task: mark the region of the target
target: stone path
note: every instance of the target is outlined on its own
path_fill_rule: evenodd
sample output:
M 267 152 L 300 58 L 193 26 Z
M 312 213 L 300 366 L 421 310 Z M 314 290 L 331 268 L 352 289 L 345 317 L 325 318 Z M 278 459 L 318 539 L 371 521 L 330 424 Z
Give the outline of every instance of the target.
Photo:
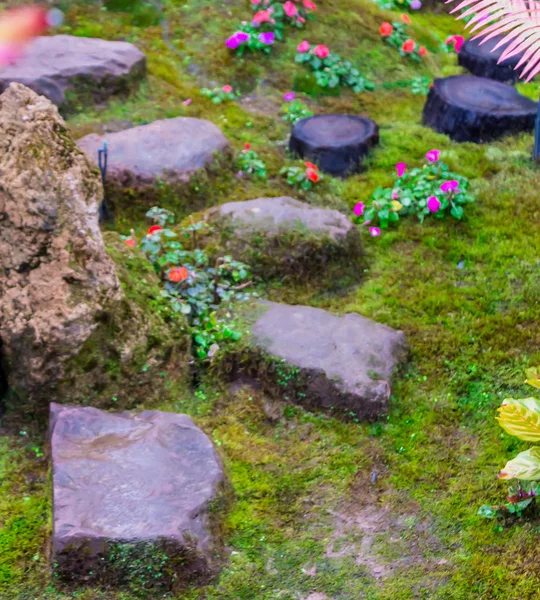
M 148 124 L 130 128 L 103 136 L 91 134 L 80 139 L 77 144 L 95 161 L 99 150 L 106 140 L 109 151 L 107 181 L 109 188 L 106 200 L 114 207 L 115 199 L 125 195 L 132 201 L 135 196 L 147 202 L 149 208 L 156 204 L 156 198 L 151 193 L 159 179 L 171 185 L 185 184 L 194 173 L 212 164 L 217 157 L 227 155 L 229 151 L 228 141 L 218 127 L 209 121 L 195 118 L 179 117 L 170 119 L 160 120 Z
M 292 400 L 309 407 L 320 408 L 362 419 L 374 419 L 386 413 L 391 389 L 391 382 L 399 366 L 406 360 L 408 352 L 407 343 L 403 333 L 357 314 L 333 315 L 325 310 L 304 306 L 293 306 L 270 302 L 261 302 L 258 307 L 260 313 L 255 319 L 251 327 L 250 340 L 247 352 L 254 356 L 262 352 L 264 356 L 260 362 L 256 362 L 254 372 L 262 384 L 280 391 L 280 397 Z M 274 367 L 264 373 L 267 356 L 274 357 Z
M 439 132 L 449 135 L 451 139 L 460 142 L 482 142 L 497 138 L 507 134 L 533 130 L 537 109 L 537 103 L 519 94 L 512 86 L 488 78 L 464 75 L 459 75 L 441 79 L 436 79 L 429 92 L 423 113 L 423 122 Z
M 28 47 L 23 58 L 17 61 L 15 65 L 3 67 L 0 72 L 0 91 L 4 91 L 11 82 L 22 83 L 39 94 L 45 96 L 57 105 L 63 108 L 70 104 L 69 92 L 91 97 L 96 102 L 101 102 L 115 94 L 127 91 L 139 83 L 146 75 L 146 56 L 131 43 L 65 35 L 56 36 L 36 38 Z
M 313 273 L 332 261 L 353 264 L 362 254 L 360 235 L 356 226 L 339 211 L 314 206 L 289 197 L 262 198 L 241 202 L 232 202 L 210 209 L 204 218 L 219 231 L 222 245 L 238 259 L 248 263 L 258 272 L 266 277 L 290 275 L 300 279 Z
M 63 406 L 52 403 L 50 423 L 53 479 L 53 560 L 60 575 L 69 580 L 125 583 L 131 577 L 129 560 L 139 566 L 134 570 L 140 573 L 153 568 L 152 557 L 166 562 L 160 566 L 164 579 L 155 581 L 157 587 L 168 589 L 175 580 L 204 582 L 215 569 L 215 560 L 220 551 L 220 541 L 215 538 L 212 522 L 218 515 L 210 510 L 210 504 L 218 500 L 225 480 L 222 464 L 207 436 L 185 415 L 154 411 L 109 413 L 94 408 Z

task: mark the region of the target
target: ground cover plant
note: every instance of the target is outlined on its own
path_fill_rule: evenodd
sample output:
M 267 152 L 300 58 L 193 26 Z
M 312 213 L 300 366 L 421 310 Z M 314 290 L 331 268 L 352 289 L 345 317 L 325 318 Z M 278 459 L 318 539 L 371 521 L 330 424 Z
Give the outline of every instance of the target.
M 314 204 L 339 208 L 350 216 L 360 202 L 367 208 L 374 189 L 394 190 L 399 162 L 422 172 L 428 150 L 437 148 L 450 173 L 467 179 L 475 203 L 466 203 L 462 218 L 428 216 L 422 224 L 414 214 L 385 230 L 378 223 L 362 228 L 366 259 L 362 285 L 331 293 L 290 285 L 268 284 L 264 294 L 276 301 L 307 304 L 339 313 L 356 312 L 405 331 L 413 346 L 410 365 L 393 390 L 388 417 L 372 424 L 348 422 L 272 401 L 253 389 L 232 392 L 209 372 L 173 401 L 151 407 L 188 413 L 204 428 L 224 457 L 236 497 L 225 527 L 231 558 L 219 577 L 203 590 L 188 589 L 176 597 L 189 600 L 366 599 L 492 600 L 535 599 L 540 585 L 537 556 L 539 520 L 533 513 L 486 519 L 477 513 L 481 505 L 499 506 L 508 486 L 495 478 L 504 463 L 532 446 L 503 431 L 493 417 L 504 399 L 530 396 L 522 371 L 539 364 L 540 206 L 536 166 L 531 162 L 532 134 L 515 135 L 486 145 L 458 144 L 420 124 L 424 97 L 413 93 L 410 82 L 417 78 L 434 78 L 459 72 L 455 55 L 440 50 L 448 38 L 463 33 L 452 16 L 421 10 L 412 12 L 414 39 L 429 52 L 422 62 L 405 60 L 379 36 L 380 23 L 398 21 L 403 9 L 390 14 L 369 0 L 332 0 L 317 7 L 316 16 L 302 31 L 287 25 L 283 43 L 273 45 L 271 54 L 246 52 L 239 57 L 222 43 L 231 35 L 231 22 L 240 23 L 254 14 L 248 1 L 166 0 L 160 3 L 169 23 L 169 48 L 158 19 L 145 23 L 142 10 L 102 10 L 100 2 L 64 2 L 64 33 L 132 41 L 148 55 L 149 81 L 134 95 L 93 108 L 86 107 L 69 117 L 68 125 L 77 137 L 126 120 L 136 125 L 167 117 L 188 116 L 210 119 L 224 130 L 238 156 L 248 143 L 264 160 L 268 179 L 225 172 L 210 190 L 202 183 L 190 191 L 213 203 L 292 194 Z M 46 543 L 50 534 L 50 490 L 43 423 L 14 423 L 4 416 L 0 446 L 0 598 L 27 600 L 128 600 L 129 594 L 99 589 L 61 590 L 50 575 Z M 381 144 L 371 155 L 363 172 L 343 181 L 329 177 L 309 190 L 294 190 L 280 173 L 287 159 L 284 143 L 291 125 L 280 117 L 283 95 L 292 91 L 305 96 L 313 113 L 366 114 L 380 125 Z M 320 41 L 355 65 L 377 90 L 359 95 L 338 85 L 339 95 L 324 94 L 304 65 L 295 63 L 296 49 L 304 38 Z M 149 222 L 123 216 L 112 227 L 139 243 L 148 233 Z M 218 87 L 225 81 L 242 95 L 219 104 L 199 91 Z M 536 85 L 518 83 L 519 91 L 536 99 Z M 370 226 L 381 230 L 372 240 Z M 179 207 L 177 222 L 186 218 Z

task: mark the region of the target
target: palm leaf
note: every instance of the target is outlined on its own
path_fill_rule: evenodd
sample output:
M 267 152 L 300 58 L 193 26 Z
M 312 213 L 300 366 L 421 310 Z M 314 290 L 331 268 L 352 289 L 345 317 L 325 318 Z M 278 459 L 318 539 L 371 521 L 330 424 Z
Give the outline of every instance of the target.
M 498 478 L 506 480 L 516 478 L 522 480 L 540 480 L 540 447 L 533 447 L 528 450 L 517 455 L 514 459 L 509 461 L 504 468 L 500 472 Z
M 540 2 L 533 0 L 462 0 L 451 12 L 463 11 L 457 18 L 462 19 L 471 16 L 470 21 L 465 25 L 473 32 L 478 32 L 473 39 L 483 37 L 481 44 L 498 35 L 506 34 L 502 40 L 497 43 L 495 49 L 506 46 L 497 62 L 501 62 L 513 56 L 522 55 L 515 69 L 523 68 L 519 77 L 525 77 L 528 82 L 540 71 Z M 447 3 L 454 2 L 458 0 L 447 0 Z
M 523 400 L 506 399 L 498 410 L 499 414 L 497 418 L 502 428 L 508 433 L 526 441 L 540 441 L 540 401 L 533 398 L 521 399 Z

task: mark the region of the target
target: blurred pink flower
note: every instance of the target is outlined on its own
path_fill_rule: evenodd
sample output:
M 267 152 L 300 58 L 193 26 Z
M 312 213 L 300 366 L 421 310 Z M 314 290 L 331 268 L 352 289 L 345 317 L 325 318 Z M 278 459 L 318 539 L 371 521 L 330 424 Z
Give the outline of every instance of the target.
M 370 230 L 370 234 L 372 237 L 376 237 L 380 236 L 381 232 L 380 228 L 376 227 L 370 227 L 369 232 Z
M 294 91 L 284 94 L 283 99 L 288 102 L 291 101 L 293 101 L 295 97 L 295 92 Z
M 291 18 L 295 16 L 297 14 L 298 10 L 294 3 L 292 1 L 288 0 L 288 1 L 284 3 L 283 8 L 284 11 L 287 16 Z
M 395 164 L 395 166 L 398 177 L 402 177 L 406 169 L 406 163 L 402 162 Z
M 297 50 L 300 53 L 304 53 L 308 52 L 310 48 L 310 44 L 306 41 L 304 40 L 298 45 Z
M 233 90 L 232 86 L 228 85 L 223 85 L 222 87 L 222 91 L 227 94 L 231 93 Z
M 397 200 L 399 197 L 399 191 L 395 189 L 392 192 L 391 196 L 392 200 Z
M 435 149 L 428 151 L 426 154 L 426 159 L 430 162 L 437 162 L 439 159 L 440 154 L 440 150 Z
M 188 106 L 192 103 L 192 99 L 191 98 L 187 98 L 189 99 L 184 100 L 182 104 L 186 106 Z
M 444 182 L 440 187 L 441 191 L 446 193 L 452 191 L 457 190 L 459 183 L 457 180 L 451 180 Z
M 439 211 L 441 204 L 441 202 L 434 196 L 432 196 L 428 198 L 427 202 L 427 206 L 430 212 L 435 213 Z
M 363 202 L 359 202 L 354 206 L 353 211 L 355 215 L 359 216 L 363 215 L 365 208 L 365 206 Z

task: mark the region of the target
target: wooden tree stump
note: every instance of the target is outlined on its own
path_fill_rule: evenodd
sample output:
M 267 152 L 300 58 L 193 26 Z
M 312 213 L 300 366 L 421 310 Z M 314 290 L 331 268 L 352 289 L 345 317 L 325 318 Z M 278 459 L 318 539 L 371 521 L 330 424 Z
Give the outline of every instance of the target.
M 343 177 L 359 170 L 362 161 L 372 147 L 379 143 L 378 127 L 371 119 L 350 115 L 318 115 L 299 121 L 293 128 L 290 141 L 290 150 L 294 153 L 317 164 L 321 170 L 335 176 Z
M 534 128 L 537 106 L 535 102 L 521 95 L 511 86 L 491 79 L 465 75 L 460 75 L 436 80 L 430 90 L 423 112 L 423 122 L 437 131 L 448 135 L 454 140 L 460 142 L 472 141 L 477 143 L 497 138 L 506 134 L 530 130 Z
M 469 39 L 464 43 L 458 56 L 458 63 L 469 71 L 474 75 L 481 77 L 485 77 L 504 82 L 515 82 L 518 78 L 522 68 L 515 70 L 522 54 L 509 58 L 498 65 L 498 61 L 504 51 L 505 45 L 493 51 L 495 47 L 504 36 L 500 35 L 482 43 L 482 38 L 478 39 Z

